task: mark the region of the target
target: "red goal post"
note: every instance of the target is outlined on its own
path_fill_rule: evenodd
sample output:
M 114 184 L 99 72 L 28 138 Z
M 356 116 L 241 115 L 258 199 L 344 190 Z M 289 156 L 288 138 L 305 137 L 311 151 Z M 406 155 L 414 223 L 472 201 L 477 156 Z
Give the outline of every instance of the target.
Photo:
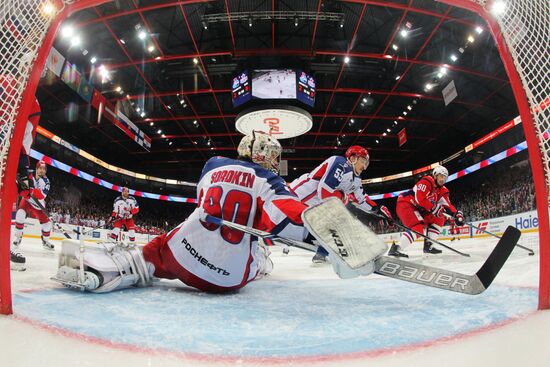
M 9 257 L 10 233 L 12 208 L 17 196 L 15 181 L 17 166 L 28 113 L 48 54 L 61 21 L 76 11 L 101 4 L 110 0 L 0 0 L 0 314 L 12 314 L 11 286 Z M 529 151 L 529 155 L 535 186 L 539 225 L 540 259 L 539 309 L 550 309 L 550 233 L 548 208 L 549 200 L 549 161 L 550 141 L 548 137 L 550 126 L 550 108 L 540 108 L 542 103 L 547 103 L 550 89 L 548 64 L 550 31 L 548 21 L 550 6 L 548 0 L 502 0 L 504 5 L 500 14 L 490 12 L 501 1 L 481 0 L 436 0 L 449 5 L 464 8 L 479 14 L 485 21 L 494 38 L 509 78 L 521 116 Z M 382 5 L 380 0 L 362 0 L 367 4 Z

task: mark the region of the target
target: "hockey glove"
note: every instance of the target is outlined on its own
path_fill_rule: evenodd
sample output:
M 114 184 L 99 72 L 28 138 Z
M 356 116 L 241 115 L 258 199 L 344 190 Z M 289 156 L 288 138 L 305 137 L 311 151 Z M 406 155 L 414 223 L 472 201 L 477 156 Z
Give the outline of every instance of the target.
M 135 207 L 137 208 L 132 208 L 130 212 L 132 215 L 136 215 L 139 211 L 139 208 Z
M 386 206 L 382 205 L 381 206 L 377 206 L 374 208 L 374 212 L 378 215 L 384 218 L 383 221 L 384 221 L 386 225 L 392 225 L 394 221 L 390 211 L 389 210 Z
M 30 188 L 30 181 L 28 176 L 21 175 L 18 173 L 16 177 L 16 184 L 17 182 L 18 191 L 21 192 L 25 190 L 29 190 Z
M 436 217 L 442 217 L 444 210 L 444 206 L 441 205 L 441 204 L 437 204 L 431 209 L 431 213 Z
M 31 190 L 31 195 L 35 198 L 39 200 L 44 199 L 45 197 L 43 193 L 40 189 L 36 188 L 35 188 Z
M 454 216 L 454 220 L 456 225 L 461 226 L 463 226 L 465 222 L 465 219 L 462 211 L 458 210 L 457 211 Z

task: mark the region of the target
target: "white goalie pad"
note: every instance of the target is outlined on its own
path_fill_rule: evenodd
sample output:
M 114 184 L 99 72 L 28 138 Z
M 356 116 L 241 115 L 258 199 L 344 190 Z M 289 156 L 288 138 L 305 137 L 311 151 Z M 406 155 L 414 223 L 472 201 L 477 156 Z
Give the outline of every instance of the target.
M 307 209 L 302 213 L 302 218 L 306 227 L 309 231 L 328 252 L 335 272 L 342 278 L 348 278 L 370 274 L 375 270 L 373 261 L 387 251 L 387 245 L 368 227 L 362 223 L 350 213 L 338 198 L 330 198 L 317 205 Z
M 154 270 L 152 264 L 146 263 L 140 249 L 134 246 L 129 246 L 108 242 L 96 244 L 83 243 L 73 240 L 63 240 L 61 251 L 59 259 L 59 269 L 56 277 L 52 279 L 69 286 L 97 293 L 102 293 L 134 286 L 150 286 L 152 281 L 151 276 Z M 94 289 L 84 286 L 83 281 L 75 278 L 74 273 L 68 272 L 67 267 L 80 270 L 80 263 L 83 263 L 85 272 L 92 272 L 100 274 L 101 284 Z M 73 276 L 68 279 L 69 275 Z

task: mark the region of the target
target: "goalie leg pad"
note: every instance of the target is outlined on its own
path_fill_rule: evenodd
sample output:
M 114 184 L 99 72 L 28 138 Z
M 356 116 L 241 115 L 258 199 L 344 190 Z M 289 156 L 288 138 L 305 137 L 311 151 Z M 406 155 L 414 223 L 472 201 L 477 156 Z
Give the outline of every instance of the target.
M 258 280 L 271 273 L 274 266 L 272 261 L 270 257 L 271 252 L 268 248 L 264 243 L 262 239 L 258 239 L 258 245 L 256 253 L 256 258 L 258 262 L 258 271 L 255 279 Z
M 80 273 L 79 269 L 63 265 L 58 270 L 55 278 L 51 278 L 56 281 L 57 281 L 70 288 L 77 288 L 83 290 L 93 291 L 99 287 L 103 280 L 96 274 L 92 272 L 88 271 L 84 272 L 85 276 L 83 281 L 80 278 Z
M 90 291 L 97 293 L 102 293 L 125 288 L 132 286 L 149 286 L 152 282 L 151 276 L 152 272 L 152 268 L 151 264 L 146 263 L 140 249 L 136 247 L 128 247 L 113 243 L 101 243 L 97 245 L 87 244 L 83 244 L 84 252 L 80 251 L 81 244 L 77 241 L 71 240 L 64 240 L 62 246 L 62 248 L 59 260 L 59 268 L 66 266 L 76 269 L 80 269 L 80 261 L 79 256 L 83 255 L 83 261 L 85 270 L 93 269 L 95 273 L 99 273 L 103 279 L 99 287 Z
M 308 208 L 302 213 L 302 218 L 306 227 L 309 231 L 329 253 L 330 260 L 336 273 L 341 277 L 346 278 L 362 275 L 368 275 L 374 271 L 373 261 L 387 251 L 387 245 L 368 227 L 362 223 L 349 212 L 341 201 L 336 198 L 329 198 L 319 205 Z

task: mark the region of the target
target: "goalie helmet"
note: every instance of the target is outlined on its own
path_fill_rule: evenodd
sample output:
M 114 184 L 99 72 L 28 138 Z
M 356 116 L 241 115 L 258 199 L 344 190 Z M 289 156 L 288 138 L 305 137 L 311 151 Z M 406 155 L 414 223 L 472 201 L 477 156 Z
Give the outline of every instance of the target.
M 446 179 L 448 176 L 448 170 L 443 166 L 437 166 L 437 167 L 433 169 L 432 174 L 433 177 L 435 177 L 438 175 L 443 175 Z
M 260 131 L 252 131 L 252 133 L 243 137 L 237 149 L 240 157 L 246 158 L 259 165 L 276 173 L 279 171 L 280 158 L 282 150 L 282 147 L 276 139 L 265 133 Z

